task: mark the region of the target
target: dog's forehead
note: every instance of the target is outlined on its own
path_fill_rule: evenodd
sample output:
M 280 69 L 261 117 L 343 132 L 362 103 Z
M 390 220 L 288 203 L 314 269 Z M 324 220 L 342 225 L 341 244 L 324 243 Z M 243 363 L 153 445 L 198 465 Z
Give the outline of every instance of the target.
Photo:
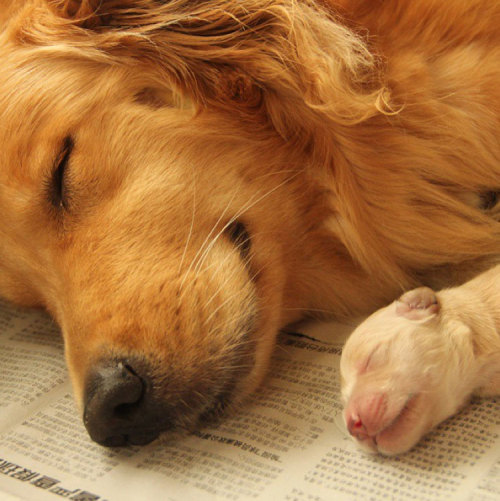
M 23 122 L 35 129 L 42 121 L 48 121 L 52 116 L 55 121 L 63 116 L 68 122 L 92 102 L 99 102 L 113 94 L 113 75 L 97 68 L 92 71 L 83 71 L 79 62 L 70 58 L 65 60 L 52 58 L 43 49 L 0 45 L 0 57 L 2 61 L 2 70 L 0 74 L 0 98 L 3 112 L 9 118 L 5 122 L 13 122 L 17 127 L 19 122 Z
M 118 119 L 123 129 L 128 122 L 137 121 L 138 113 L 125 115 L 122 110 L 131 111 L 119 105 L 131 102 L 135 87 L 125 78 L 126 71 L 98 65 L 90 65 L 69 57 L 52 59 L 43 49 L 21 47 L 10 44 L 0 45 L 0 58 L 3 67 L 0 76 L 0 108 L 2 112 L 2 126 L 0 130 L 0 155 L 4 164 L 16 164 L 16 175 L 24 174 L 31 179 L 39 178 L 36 171 L 49 169 L 60 150 L 65 138 L 69 136 L 83 137 L 86 129 L 96 148 L 98 144 L 95 140 L 97 134 L 103 151 L 112 144 L 112 137 L 120 137 Z M 120 150 L 131 146 L 130 142 L 121 141 Z M 97 158 L 96 152 L 88 152 Z M 120 170 L 125 171 L 125 163 Z M 101 163 L 100 168 L 107 167 Z

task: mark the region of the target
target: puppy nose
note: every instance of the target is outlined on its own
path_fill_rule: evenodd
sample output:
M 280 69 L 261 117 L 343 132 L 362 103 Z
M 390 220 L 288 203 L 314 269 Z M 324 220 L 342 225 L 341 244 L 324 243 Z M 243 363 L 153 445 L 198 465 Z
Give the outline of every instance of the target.
M 367 438 L 369 435 L 363 422 L 360 417 L 355 414 L 353 414 L 348 417 L 346 422 L 349 433 L 354 437 L 360 440 Z
M 352 398 L 344 412 L 344 416 L 348 431 L 351 435 L 359 440 L 363 440 L 371 436 L 375 436 L 380 431 L 386 427 L 394 417 L 388 408 L 388 398 L 386 394 L 382 392 L 363 393 Z
M 123 361 L 117 361 L 109 363 L 102 364 L 95 369 L 87 381 L 83 420 L 91 438 L 102 445 L 109 446 L 120 446 L 129 444 L 140 445 L 148 443 L 155 439 L 159 434 L 161 429 L 165 429 L 164 422 L 160 427 L 159 410 L 153 399 L 145 377 L 141 377 L 132 366 Z

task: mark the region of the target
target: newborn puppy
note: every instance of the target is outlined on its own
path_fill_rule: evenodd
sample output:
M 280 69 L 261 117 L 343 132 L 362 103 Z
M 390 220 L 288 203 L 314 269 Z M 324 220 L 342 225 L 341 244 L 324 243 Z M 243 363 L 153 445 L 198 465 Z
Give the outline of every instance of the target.
M 500 266 L 497 266 L 462 286 L 437 292 L 425 287 L 410 291 L 388 306 L 377 311 L 357 327 L 345 345 L 341 361 L 342 395 L 345 403 L 344 418 L 349 432 L 364 449 L 388 455 L 402 453 L 413 447 L 424 434 L 460 409 L 472 394 L 491 395 L 500 394 Z

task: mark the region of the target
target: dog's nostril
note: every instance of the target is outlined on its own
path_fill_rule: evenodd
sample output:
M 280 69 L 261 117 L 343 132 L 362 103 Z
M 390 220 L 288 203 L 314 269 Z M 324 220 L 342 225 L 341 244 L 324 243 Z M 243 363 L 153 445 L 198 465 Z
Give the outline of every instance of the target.
M 118 417 L 119 418 L 126 418 L 126 416 L 132 412 L 138 402 L 137 400 L 136 402 L 120 404 L 116 406 L 113 412 L 114 412 L 114 416 Z
M 144 393 L 144 385 L 142 379 L 127 365 L 119 361 L 116 367 L 102 369 L 98 372 L 98 376 L 101 380 L 95 396 L 96 402 L 99 406 L 103 415 L 121 417 L 125 417 L 140 401 Z
M 104 445 L 124 445 L 128 443 L 143 443 L 153 440 L 159 433 L 155 430 L 150 429 L 144 430 L 143 421 L 151 418 L 155 411 L 148 395 L 146 383 L 131 366 L 123 362 L 118 361 L 111 364 L 102 365 L 96 369 L 88 381 L 84 414 L 84 423 L 91 437 L 96 441 Z
M 109 409 L 115 417 L 121 418 L 125 418 L 137 407 L 144 396 L 145 388 L 143 381 L 129 365 L 119 362 L 117 368 L 106 381 L 103 390 L 109 393 L 101 395 L 106 399 L 108 397 Z

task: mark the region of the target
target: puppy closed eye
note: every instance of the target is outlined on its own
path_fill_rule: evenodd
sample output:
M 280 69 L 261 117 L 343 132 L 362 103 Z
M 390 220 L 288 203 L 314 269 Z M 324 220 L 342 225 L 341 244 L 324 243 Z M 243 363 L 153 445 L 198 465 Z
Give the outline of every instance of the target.
M 49 193 L 50 202 L 56 209 L 68 209 L 69 193 L 67 185 L 67 170 L 71 155 L 74 148 L 74 141 L 71 136 L 67 136 L 63 141 L 60 151 L 55 161 L 50 182 Z
M 387 358 L 388 345 L 377 345 L 366 358 L 363 359 L 357 366 L 358 374 L 363 374 L 374 370 L 379 368 L 387 363 L 388 357 Z

